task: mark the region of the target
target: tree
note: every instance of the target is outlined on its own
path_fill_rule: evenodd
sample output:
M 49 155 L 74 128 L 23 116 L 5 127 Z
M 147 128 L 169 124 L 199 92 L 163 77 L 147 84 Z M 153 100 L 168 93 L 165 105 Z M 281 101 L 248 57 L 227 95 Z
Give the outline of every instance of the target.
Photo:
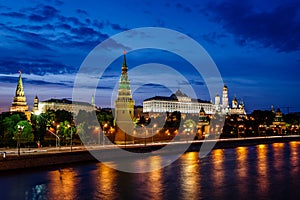
M 32 127 L 34 136 L 34 140 L 42 143 L 44 141 L 44 137 L 46 133 L 47 126 L 48 120 L 47 122 L 47 117 L 45 113 L 43 113 L 39 115 L 32 115 L 31 118 Z
M 2 144 L 5 146 L 14 146 L 15 144 L 15 140 L 13 139 L 14 135 L 15 129 L 16 124 L 23 119 L 24 116 L 20 116 L 20 114 L 12 114 L 12 115 L 5 117 L 2 123 L 3 129 L 3 139 Z

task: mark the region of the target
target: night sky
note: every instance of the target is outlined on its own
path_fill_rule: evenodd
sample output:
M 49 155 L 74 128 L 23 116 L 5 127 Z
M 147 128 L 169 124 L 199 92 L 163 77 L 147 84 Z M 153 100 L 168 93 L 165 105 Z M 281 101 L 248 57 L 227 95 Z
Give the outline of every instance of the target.
M 90 1 L 74 0 L 70 1 L 50 0 L 45 1 L 23 0 L 1 0 L 0 7 L 0 111 L 8 111 L 15 92 L 19 70 L 23 71 L 23 82 L 28 105 L 32 109 L 33 99 L 37 94 L 40 100 L 46 100 L 50 98 L 71 98 L 73 85 L 77 73 L 86 56 L 99 44 L 106 39 L 120 32 L 141 27 L 162 27 L 178 31 L 187 35 L 201 44 L 214 61 L 217 66 L 224 81 L 228 87 L 230 100 L 236 95 L 238 100 L 243 100 L 248 113 L 256 109 L 269 110 L 273 104 L 275 108 L 280 107 L 285 113 L 290 106 L 290 111 L 300 111 L 300 83 L 299 79 L 300 65 L 300 1 L 281 1 L 277 0 L 269 1 L 195 1 Z M 146 49 L 138 51 L 132 51 L 127 54 L 127 63 L 130 70 L 139 65 L 150 63 L 160 63 L 175 69 L 185 76 L 194 89 L 198 98 L 210 100 L 205 83 L 193 70 L 186 61 L 171 53 L 157 50 Z M 121 71 L 123 48 L 119 46 L 120 56 L 112 63 L 99 84 L 95 99 L 98 106 L 105 107 L 111 107 L 109 95 L 117 82 Z M 185 84 L 179 81 L 171 89 L 158 84 L 149 84 L 139 88 L 132 93 L 137 105 L 142 105 L 142 100 L 157 95 L 170 95 L 171 91 L 178 88 L 192 96 L 185 88 Z M 129 78 L 134 86 L 137 77 L 130 76 L 129 70 Z M 154 81 L 159 71 L 150 71 Z

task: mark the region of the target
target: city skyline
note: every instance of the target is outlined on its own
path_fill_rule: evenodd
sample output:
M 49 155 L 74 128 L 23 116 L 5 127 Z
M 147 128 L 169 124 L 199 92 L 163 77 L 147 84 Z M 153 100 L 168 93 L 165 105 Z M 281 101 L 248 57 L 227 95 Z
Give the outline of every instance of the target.
M 299 95 L 300 87 L 298 79 L 300 29 L 300 11 L 298 2 L 291 1 L 283 3 L 277 1 L 270 3 L 255 1 L 245 3 L 236 1 L 229 3 L 218 1 L 213 4 L 208 1 L 200 3 L 192 2 L 185 4 L 179 1 L 175 2 L 143 2 L 125 1 L 115 6 L 114 2 L 94 2 L 90 5 L 77 0 L 71 3 L 56 0 L 41 4 L 37 1 L 21 2 L 5 1 L 0 7 L 1 28 L 0 61 L 0 111 L 8 111 L 14 96 L 19 70 L 23 70 L 23 81 L 28 104 L 32 107 L 34 98 L 37 94 L 41 101 L 53 98 L 71 98 L 73 84 L 77 71 L 84 59 L 93 48 L 104 40 L 113 35 L 133 28 L 151 26 L 169 28 L 183 33 L 191 37 L 204 47 L 216 64 L 226 84 L 230 88 L 229 99 L 233 99 L 235 95 L 239 98 L 244 100 L 247 112 L 257 109 L 270 109 L 273 104 L 275 108 L 291 106 L 290 111 L 300 111 Z M 143 64 L 152 62 L 161 63 L 181 71 L 187 78 L 201 99 L 210 100 L 205 84 L 201 78 L 197 77 L 184 60 L 166 52 L 157 51 L 149 50 L 130 52 L 127 57 L 129 69 Z M 113 89 L 111 82 L 118 82 L 122 61 L 122 46 L 119 58 L 112 64 L 98 89 L 95 100 L 96 104 L 102 107 L 109 107 L 110 103 L 107 97 Z M 168 95 L 173 92 L 160 85 L 153 84 L 142 87 L 133 92 L 133 97 L 136 101 L 136 105 L 141 105 L 144 99 L 157 95 Z M 173 89 L 184 88 L 186 83 L 178 83 Z M 133 85 L 139 77 L 131 76 L 129 71 L 129 76 Z M 153 75 L 158 72 L 154 70 Z

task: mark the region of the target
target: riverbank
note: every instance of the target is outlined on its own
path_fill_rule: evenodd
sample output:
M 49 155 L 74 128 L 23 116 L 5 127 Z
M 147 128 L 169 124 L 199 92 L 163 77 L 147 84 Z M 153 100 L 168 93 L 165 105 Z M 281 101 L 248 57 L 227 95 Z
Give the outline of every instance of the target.
M 49 166 L 73 164 L 74 163 L 95 162 L 99 162 L 96 158 L 91 155 L 91 153 L 100 155 L 102 160 L 110 160 L 118 158 L 119 154 L 118 153 L 119 147 L 118 147 L 112 145 L 108 146 L 95 146 L 95 148 L 89 148 L 89 151 L 83 148 L 75 148 L 72 152 L 67 148 L 56 151 L 46 151 L 38 153 L 26 154 L 23 153 L 19 156 L 6 154 L 5 158 L 1 155 L 0 162 L 0 171 L 3 172 L 10 170 L 16 170 L 34 168 Z M 300 135 L 295 136 L 282 136 L 250 138 L 227 139 L 223 139 L 199 141 L 178 142 L 170 143 L 171 147 L 161 152 L 166 154 L 171 153 L 176 153 L 184 151 L 200 151 L 200 147 L 211 147 L 214 145 L 213 149 L 232 148 L 243 146 L 249 146 L 261 144 L 282 143 L 293 141 L 300 141 Z M 154 156 L 156 151 L 167 145 L 167 143 L 155 143 L 153 144 L 120 146 L 120 147 L 136 154 L 132 154 L 132 156 L 138 155 L 140 153 L 152 152 Z M 186 150 L 187 143 L 191 146 Z

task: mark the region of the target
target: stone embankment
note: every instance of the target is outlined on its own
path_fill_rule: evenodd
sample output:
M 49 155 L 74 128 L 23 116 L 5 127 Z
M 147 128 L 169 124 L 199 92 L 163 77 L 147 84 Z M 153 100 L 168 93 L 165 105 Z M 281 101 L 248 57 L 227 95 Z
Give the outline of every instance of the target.
M 58 165 L 66 165 L 74 163 L 91 162 L 100 162 L 92 155 L 100 156 L 101 160 L 112 160 L 121 158 L 119 153 L 119 147 L 114 146 L 110 148 L 103 148 L 93 149 L 89 151 L 84 149 L 70 152 L 69 150 L 38 153 L 16 155 L 2 154 L 5 152 L 1 152 L 0 163 L 0 171 L 14 170 L 30 168 L 34 168 Z M 167 145 L 173 147 L 165 149 L 163 148 L 167 144 L 154 143 L 156 144 L 138 145 L 129 145 L 125 147 L 127 151 L 135 153 L 130 156 L 138 156 L 142 153 L 152 153 L 149 155 L 157 155 L 156 150 L 160 149 L 159 153 L 167 154 L 178 153 L 188 151 L 198 151 L 207 149 L 208 150 L 220 148 L 234 148 L 240 146 L 251 146 L 260 144 L 281 143 L 293 141 L 300 141 L 300 136 L 285 136 L 283 137 L 270 137 L 264 138 L 262 137 L 258 138 L 230 139 L 211 140 L 187 142 L 181 142 L 169 144 Z M 189 148 L 186 147 L 190 144 Z M 125 146 L 122 146 L 123 150 Z

